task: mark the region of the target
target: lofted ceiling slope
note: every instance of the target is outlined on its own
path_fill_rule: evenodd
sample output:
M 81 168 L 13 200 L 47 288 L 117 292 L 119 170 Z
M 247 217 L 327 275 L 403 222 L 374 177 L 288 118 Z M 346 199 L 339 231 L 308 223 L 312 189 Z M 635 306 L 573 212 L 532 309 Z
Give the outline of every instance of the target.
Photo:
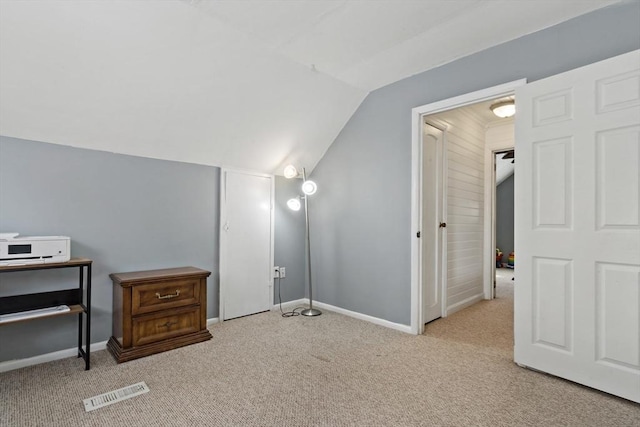
M 456 59 L 614 3 L 621 0 L 366 0 L 228 1 L 194 0 L 135 1 L 119 0 L 76 0 L 32 1 L 0 0 L 0 135 L 141 156 L 276 173 L 289 161 L 312 170 L 367 94 L 372 90 Z

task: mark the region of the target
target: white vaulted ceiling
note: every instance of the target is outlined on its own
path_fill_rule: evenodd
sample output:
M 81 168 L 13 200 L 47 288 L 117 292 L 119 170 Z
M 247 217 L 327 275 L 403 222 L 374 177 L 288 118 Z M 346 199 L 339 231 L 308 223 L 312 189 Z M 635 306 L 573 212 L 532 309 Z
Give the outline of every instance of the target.
M 0 0 L 0 131 L 2 135 L 127 154 L 276 173 L 289 161 L 312 170 L 366 95 L 374 89 L 453 60 L 616 2 L 620 0 L 419 0 L 353 0 L 223 1 L 189 0 L 138 1 L 78 0 L 28 1 Z

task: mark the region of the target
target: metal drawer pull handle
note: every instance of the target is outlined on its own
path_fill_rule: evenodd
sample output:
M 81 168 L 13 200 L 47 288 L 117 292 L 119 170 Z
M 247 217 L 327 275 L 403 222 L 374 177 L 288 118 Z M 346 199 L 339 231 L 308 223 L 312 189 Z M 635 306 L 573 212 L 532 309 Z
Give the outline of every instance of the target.
M 169 299 L 177 297 L 180 295 L 180 291 L 178 290 L 176 290 L 175 294 L 169 294 L 161 296 L 160 293 L 156 292 L 156 294 L 155 294 L 158 299 Z
M 165 323 L 158 326 L 160 326 L 169 328 L 172 325 L 174 325 L 178 323 L 177 321 L 173 322 L 168 321 Z

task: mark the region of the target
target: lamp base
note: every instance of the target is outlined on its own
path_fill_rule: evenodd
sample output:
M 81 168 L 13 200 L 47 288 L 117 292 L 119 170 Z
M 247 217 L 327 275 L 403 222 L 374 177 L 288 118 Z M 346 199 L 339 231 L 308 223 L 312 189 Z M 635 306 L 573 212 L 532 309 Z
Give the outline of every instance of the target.
M 306 309 L 301 311 L 300 314 L 304 316 L 317 316 L 322 314 L 323 313 L 319 310 L 310 308 L 311 309 Z

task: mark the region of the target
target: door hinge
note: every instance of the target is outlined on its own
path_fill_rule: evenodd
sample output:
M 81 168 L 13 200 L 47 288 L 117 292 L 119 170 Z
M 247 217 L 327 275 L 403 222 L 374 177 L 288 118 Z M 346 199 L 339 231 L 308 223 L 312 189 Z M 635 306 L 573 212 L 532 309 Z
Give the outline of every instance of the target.
M 421 237 L 421 233 L 419 230 L 416 235 L 417 238 L 420 238 Z
M 441 222 L 439 225 L 440 228 L 446 228 L 447 224 L 445 222 Z

